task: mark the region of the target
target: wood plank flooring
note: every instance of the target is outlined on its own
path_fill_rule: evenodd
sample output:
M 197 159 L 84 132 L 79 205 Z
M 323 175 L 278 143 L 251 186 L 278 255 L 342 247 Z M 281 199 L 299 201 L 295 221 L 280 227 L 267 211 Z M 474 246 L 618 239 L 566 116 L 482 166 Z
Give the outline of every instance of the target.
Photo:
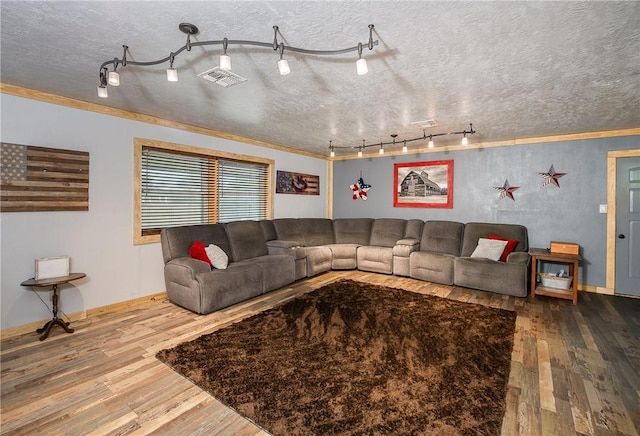
M 333 281 L 346 278 L 405 289 L 421 293 L 516 311 L 518 315 L 502 435 L 638 435 L 640 431 L 640 300 L 580 292 L 578 306 L 567 301 L 537 296 L 523 299 L 404 278 L 354 271 L 326 273 L 210 315 L 200 316 L 162 300 L 143 303 L 112 313 L 101 314 L 72 323 L 77 332 L 69 335 L 56 327 L 46 341 L 40 342 L 35 332 L 1 339 L 1 434 L 122 435 L 127 434 L 260 435 L 264 432 L 155 359 L 157 351 L 197 337 Z

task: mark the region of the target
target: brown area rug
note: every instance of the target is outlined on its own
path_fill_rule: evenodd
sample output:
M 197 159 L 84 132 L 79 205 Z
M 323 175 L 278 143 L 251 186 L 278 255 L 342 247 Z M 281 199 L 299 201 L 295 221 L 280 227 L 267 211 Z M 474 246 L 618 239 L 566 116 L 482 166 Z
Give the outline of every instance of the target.
M 158 353 L 156 357 L 267 431 L 277 435 L 306 434 L 499 434 L 505 409 L 506 386 L 508 381 L 516 316 L 514 312 L 444 299 L 380 286 L 344 280 L 329 285 L 215 332 Z

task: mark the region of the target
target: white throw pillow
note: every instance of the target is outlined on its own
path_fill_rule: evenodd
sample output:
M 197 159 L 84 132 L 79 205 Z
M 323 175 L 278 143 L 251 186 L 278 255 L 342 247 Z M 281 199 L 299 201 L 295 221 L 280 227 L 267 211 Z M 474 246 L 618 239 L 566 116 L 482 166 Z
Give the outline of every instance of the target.
M 204 249 L 213 267 L 217 269 L 226 269 L 228 265 L 228 256 L 220 247 L 213 244 L 211 244 Z
M 500 258 L 508 241 L 494 240 L 479 238 L 478 245 L 470 257 L 485 258 L 492 259 L 490 260 L 498 261 Z

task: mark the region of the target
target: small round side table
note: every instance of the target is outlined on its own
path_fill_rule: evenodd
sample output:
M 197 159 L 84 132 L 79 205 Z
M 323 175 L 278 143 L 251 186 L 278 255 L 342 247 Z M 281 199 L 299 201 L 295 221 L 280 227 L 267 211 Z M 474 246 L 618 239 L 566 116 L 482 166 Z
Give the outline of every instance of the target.
M 48 321 L 43 327 L 36 330 L 37 333 L 41 333 L 40 339 L 41 341 L 47 338 L 53 326 L 58 325 L 62 327 L 67 333 L 73 333 L 74 329 L 69 327 L 70 323 L 65 321 L 57 316 L 58 310 L 58 300 L 59 296 L 58 291 L 58 286 L 82 278 L 86 277 L 86 273 L 73 273 L 66 276 L 37 280 L 34 278 L 29 279 L 22 282 L 20 286 L 26 286 L 38 288 L 46 288 L 51 287 L 53 292 L 52 301 L 52 307 L 53 319 Z

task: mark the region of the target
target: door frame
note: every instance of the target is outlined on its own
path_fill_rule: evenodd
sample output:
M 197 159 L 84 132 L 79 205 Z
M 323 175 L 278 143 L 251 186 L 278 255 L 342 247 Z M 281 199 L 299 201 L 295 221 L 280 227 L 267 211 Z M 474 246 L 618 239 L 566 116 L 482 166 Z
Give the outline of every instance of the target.
M 640 149 L 629 150 L 609 151 L 607 154 L 607 229 L 606 238 L 607 242 L 606 255 L 606 265 L 605 288 L 599 288 L 597 292 L 613 295 L 615 294 L 615 278 L 616 244 L 616 196 L 617 174 L 617 159 L 628 157 L 640 157 Z

